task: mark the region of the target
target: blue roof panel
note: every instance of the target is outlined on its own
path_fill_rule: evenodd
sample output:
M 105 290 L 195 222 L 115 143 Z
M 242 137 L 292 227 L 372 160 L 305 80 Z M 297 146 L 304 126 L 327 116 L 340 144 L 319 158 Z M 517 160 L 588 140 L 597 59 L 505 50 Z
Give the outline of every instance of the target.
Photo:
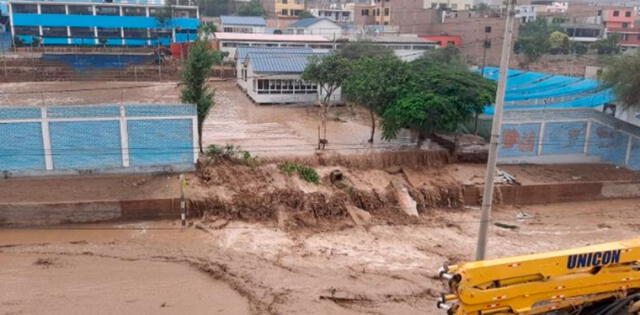
M 221 16 L 221 21 L 223 25 L 234 25 L 257 26 L 261 26 L 266 27 L 266 22 L 263 17 L 253 16 Z
M 316 23 L 320 21 L 325 20 L 325 18 L 303 18 L 289 25 L 289 27 L 300 27 L 305 28 Z
M 252 65 L 254 73 L 281 73 L 298 74 L 303 73 L 309 61 L 309 59 L 314 56 L 322 56 L 325 54 L 309 53 L 299 53 L 295 54 L 291 53 L 281 54 L 271 54 L 251 53 L 247 56 Z
M 312 49 L 308 47 L 240 47 L 236 49 L 236 54 L 237 62 L 243 63 L 248 55 L 252 53 L 257 54 L 281 54 L 285 53 L 292 54 L 296 54 L 303 53 L 301 54 L 309 53 L 313 53 Z

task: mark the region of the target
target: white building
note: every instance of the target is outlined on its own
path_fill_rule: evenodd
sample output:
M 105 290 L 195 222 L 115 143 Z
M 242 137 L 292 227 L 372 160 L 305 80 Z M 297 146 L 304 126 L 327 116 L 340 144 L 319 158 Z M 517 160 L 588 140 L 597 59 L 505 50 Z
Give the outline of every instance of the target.
M 426 51 L 437 49 L 439 45 L 437 42 L 424 39 L 417 36 L 408 36 L 410 35 L 398 36 L 385 35 L 381 36 L 375 36 L 353 37 L 349 38 L 349 42 L 360 41 L 370 42 L 371 44 L 392 49 L 395 55 L 403 61 L 411 61 L 423 56 Z
M 319 35 L 324 36 L 330 39 L 338 38 L 343 35 L 343 31 L 342 27 L 335 22 L 329 19 L 325 18 L 304 18 L 306 19 L 301 19 L 289 25 L 285 31 L 285 33 L 289 34 L 308 35 Z
M 246 91 L 248 87 L 247 84 L 247 77 L 248 79 L 247 69 L 245 66 L 245 61 L 249 54 L 313 54 L 313 49 L 306 47 L 240 47 L 235 50 L 234 59 L 236 63 L 236 67 L 237 83 L 242 89 Z
M 527 23 L 535 20 L 537 17 L 536 7 L 532 5 L 518 5 L 520 6 L 516 6 L 515 12 L 516 14 L 516 18 L 520 19 L 521 23 Z
M 474 5 L 474 0 L 423 0 L 423 8 L 428 9 L 448 9 L 456 11 L 464 11 L 473 9 Z
M 222 32 L 213 34 L 211 38 L 215 47 L 222 51 L 229 52 L 228 60 L 230 60 L 235 56 L 237 47 L 284 47 L 311 48 L 314 52 L 321 53 L 326 53 L 337 47 L 334 43 L 325 37 L 318 35 L 300 35 L 278 34 L 258 34 L 236 33 L 227 33 Z
M 249 53 L 246 57 L 242 65 L 242 77 L 238 80 L 244 80 L 245 91 L 250 98 L 257 104 L 285 104 L 289 103 L 304 104 L 317 104 L 321 95 L 321 90 L 319 86 L 302 80 L 301 76 L 305 69 L 311 57 L 321 57 L 323 54 L 311 53 L 282 53 L 278 54 L 270 53 Z M 339 89 L 332 95 L 331 102 L 336 103 L 341 102 L 341 94 Z
M 266 33 L 266 22 L 263 17 L 245 16 L 220 16 L 220 28 L 218 28 L 224 32 L 235 33 Z
M 344 7 L 338 7 L 333 5 L 329 8 L 313 8 L 308 11 L 313 15 L 318 18 L 326 18 L 339 23 L 353 23 L 354 19 L 354 15 L 353 6 L 350 6 L 350 8 Z

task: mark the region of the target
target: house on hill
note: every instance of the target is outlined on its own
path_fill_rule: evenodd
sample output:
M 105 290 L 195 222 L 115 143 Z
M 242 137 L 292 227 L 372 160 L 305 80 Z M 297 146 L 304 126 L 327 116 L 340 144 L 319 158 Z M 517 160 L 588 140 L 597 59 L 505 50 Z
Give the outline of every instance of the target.
M 266 21 L 263 17 L 251 16 L 220 16 L 220 28 L 223 32 L 234 33 L 266 33 Z
M 331 39 L 339 38 L 343 35 L 343 31 L 342 27 L 335 22 L 327 18 L 305 18 L 297 21 L 289 25 L 285 32 L 285 33 L 289 34 L 310 35 L 321 35 Z

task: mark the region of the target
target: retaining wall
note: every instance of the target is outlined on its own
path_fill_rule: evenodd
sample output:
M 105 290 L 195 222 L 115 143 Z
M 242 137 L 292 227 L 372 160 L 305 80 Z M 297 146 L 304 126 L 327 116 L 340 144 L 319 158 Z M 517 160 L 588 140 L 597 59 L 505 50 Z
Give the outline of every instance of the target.
M 557 163 L 568 162 L 575 163 L 604 162 L 626 167 L 633 170 L 640 170 L 640 128 L 597 111 L 590 109 L 572 109 L 568 110 L 541 110 L 523 111 L 515 110 L 505 112 L 504 120 L 499 148 L 499 163 Z
M 111 105 L 55 107 L 0 107 L 0 171 L 6 176 L 44 174 L 53 174 L 152 171 L 181 171 L 193 169 L 198 157 L 197 121 L 195 105 Z

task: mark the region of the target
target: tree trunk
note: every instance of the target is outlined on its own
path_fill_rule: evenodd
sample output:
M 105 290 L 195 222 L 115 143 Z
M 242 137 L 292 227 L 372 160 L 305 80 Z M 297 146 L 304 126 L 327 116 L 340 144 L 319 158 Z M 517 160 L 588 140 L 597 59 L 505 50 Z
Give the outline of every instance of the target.
M 198 140 L 199 150 L 201 154 L 204 154 L 202 138 L 203 129 L 201 125 L 199 125 L 198 128 L 198 136 L 199 134 Z
M 370 108 L 371 126 L 371 132 L 370 139 L 367 141 L 372 144 L 374 143 L 374 139 L 376 126 L 376 120 L 374 111 Z

